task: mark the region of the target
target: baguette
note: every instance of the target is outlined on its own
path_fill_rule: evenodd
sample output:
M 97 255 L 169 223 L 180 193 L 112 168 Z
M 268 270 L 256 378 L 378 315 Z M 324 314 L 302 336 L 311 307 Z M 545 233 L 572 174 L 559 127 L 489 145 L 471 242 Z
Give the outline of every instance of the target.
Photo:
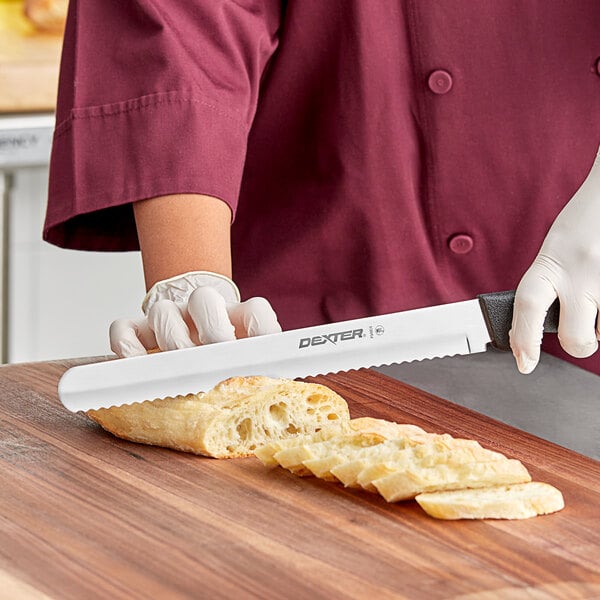
M 167 447 L 174 449 L 217 458 L 228 458 L 250 456 L 258 446 L 272 441 L 315 432 L 338 423 L 341 429 L 350 420 L 346 400 L 324 385 L 263 377 L 235 377 L 220 383 L 209 392 L 154 400 L 134 404 L 88 411 L 88 416 L 108 431 L 119 437 L 136 442 Z
M 524 519 L 555 512 L 564 508 L 564 500 L 560 491 L 547 483 L 537 482 L 530 482 L 520 484 L 497 486 L 475 489 L 466 489 L 450 491 L 421 493 L 414 498 L 427 514 L 435 518 L 448 520 L 463 519 Z

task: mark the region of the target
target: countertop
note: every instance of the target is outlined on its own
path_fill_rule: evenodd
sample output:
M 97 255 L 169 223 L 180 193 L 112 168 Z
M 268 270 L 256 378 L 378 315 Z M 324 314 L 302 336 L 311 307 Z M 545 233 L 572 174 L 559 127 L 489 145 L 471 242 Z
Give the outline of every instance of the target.
M 73 360 L 0 367 L 0 589 L 11 598 L 233 598 L 355 598 L 496 600 L 522 598 L 575 600 L 600 597 L 600 527 L 600 463 L 374 371 L 365 370 L 316 378 L 346 397 L 353 417 L 366 415 L 419 425 L 427 430 L 471 438 L 524 463 L 535 480 L 549 482 L 563 491 L 567 508 L 555 514 L 521 521 L 439 521 L 429 517 L 413 502 L 389 504 L 376 495 L 309 478 L 298 478 L 281 469 L 268 469 L 255 459 L 214 460 L 115 439 L 81 414 L 68 413 L 57 400 L 57 381 Z
M 530 375 L 523 375 L 518 372 L 512 354 L 489 349 L 485 353 L 412 362 L 380 368 L 381 372 L 438 396 L 474 410 L 528 432 L 596 459 L 600 461 L 600 376 L 543 352 L 540 363 Z

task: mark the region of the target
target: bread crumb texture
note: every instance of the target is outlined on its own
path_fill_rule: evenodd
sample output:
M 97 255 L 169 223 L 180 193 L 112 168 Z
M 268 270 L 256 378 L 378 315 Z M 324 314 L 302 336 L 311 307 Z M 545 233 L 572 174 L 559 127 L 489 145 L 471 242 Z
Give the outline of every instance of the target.
M 339 431 L 348 426 L 349 414 L 346 400 L 324 385 L 263 377 L 235 377 L 222 382 L 206 393 L 152 400 L 134 404 L 88 411 L 87 415 L 106 430 L 118 437 L 140 443 L 155 445 L 217 458 L 229 458 L 251 456 L 258 447 L 269 443 L 318 432 L 324 428 Z

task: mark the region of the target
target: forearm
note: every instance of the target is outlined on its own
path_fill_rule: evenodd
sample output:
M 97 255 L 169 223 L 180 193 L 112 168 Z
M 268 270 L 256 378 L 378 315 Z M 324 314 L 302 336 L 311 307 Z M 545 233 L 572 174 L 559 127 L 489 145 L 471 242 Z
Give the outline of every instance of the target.
M 182 194 L 158 197 L 134 203 L 134 211 L 144 270 L 147 290 L 157 281 L 194 270 L 204 270 L 218 273 L 231 277 L 230 227 L 231 221 L 231 211 L 227 204 L 217 198 L 194 194 Z

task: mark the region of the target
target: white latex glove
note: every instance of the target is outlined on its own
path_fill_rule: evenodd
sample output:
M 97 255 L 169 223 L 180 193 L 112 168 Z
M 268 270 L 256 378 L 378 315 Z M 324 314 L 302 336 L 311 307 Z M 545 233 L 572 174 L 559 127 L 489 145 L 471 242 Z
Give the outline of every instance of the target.
M 560 303 L 560 315 L 558 333 L 560 344 L 567 353 L 578 358 L 588 357 L 597 350 L 600 333 L 598 321 L 598 310 L 600 306 L 600 149 L 591 170 L 580 188 L 559 214 L 550 229 L 536 258 L 519 283 L 516 293 L 510 343 L 517 362 L 518 369 L 523 373 L 530 373 L 539 361 L 544 318 L 549 307 L 558 296 Z
M 111 324 L 109 333 L 111 350 L 120 357 L 128 357 L 146 354 L 150 349 L 171 350 L 282 331 L 275 312 L 266 299 L 257 297 L 241 302 L 238 288 L 230 278 L 210 272 L 199 271 L 185 274 L 158 282 L 149 290 L 142 304 L 143 319 L 118 319 Z

